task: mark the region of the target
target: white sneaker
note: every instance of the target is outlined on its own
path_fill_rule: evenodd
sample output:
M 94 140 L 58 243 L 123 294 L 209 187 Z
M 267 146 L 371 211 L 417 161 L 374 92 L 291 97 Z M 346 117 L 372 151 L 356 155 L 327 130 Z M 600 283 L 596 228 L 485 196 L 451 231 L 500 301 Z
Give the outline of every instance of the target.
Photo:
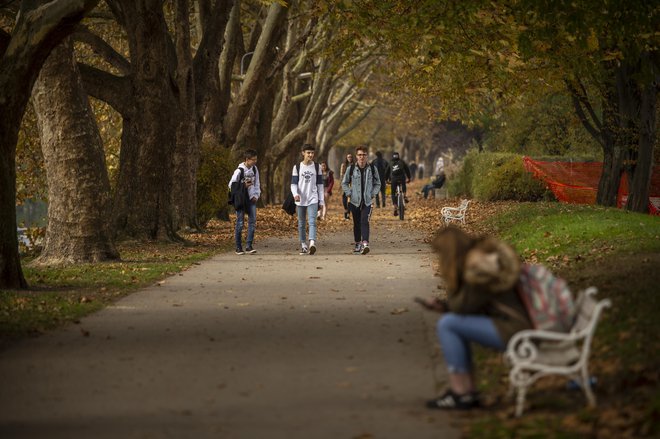
M 364 255 L 366 255 L 370 251 L 368 242 L 364 241 L 362 244 L 361 251 L 360 253 Z
M 302 255 L 306 255 L 310 252 L 309 251 L 308 247 L 304 244 L 301 245 L 301 250 L 299 254 Z
M 316 245 L 314 240 L 310 240 L 309 253 L 310 255 L 314 255 L 317 249 Z

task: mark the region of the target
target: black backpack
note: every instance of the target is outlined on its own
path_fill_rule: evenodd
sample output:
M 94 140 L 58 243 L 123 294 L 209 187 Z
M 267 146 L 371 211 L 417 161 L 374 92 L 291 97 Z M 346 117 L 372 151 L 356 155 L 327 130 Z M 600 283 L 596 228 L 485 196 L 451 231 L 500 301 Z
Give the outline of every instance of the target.
M 239 166 L 238 168 L 240 173 L 238 180 L 232 183 L 228 195 L 228 204 L 233 205 L 236 211 L 243 210 L 247 207 L 250 200 L 247 187 L 244 181 L 244 170 Z M 259 172 L 255 164 L 253 168 L 254 169 L 255 179 L 258 173 Z

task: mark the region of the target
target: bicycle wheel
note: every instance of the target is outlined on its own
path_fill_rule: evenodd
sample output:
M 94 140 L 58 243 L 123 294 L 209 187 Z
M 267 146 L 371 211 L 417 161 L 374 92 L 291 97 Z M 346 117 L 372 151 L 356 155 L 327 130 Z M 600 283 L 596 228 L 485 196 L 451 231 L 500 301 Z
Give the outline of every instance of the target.
M 399 218 L 400 220 L 404 220 L 405 205 L 404 195 L 400 190 L 398 196 L 397 202 L 398 200 L 398 208 Z

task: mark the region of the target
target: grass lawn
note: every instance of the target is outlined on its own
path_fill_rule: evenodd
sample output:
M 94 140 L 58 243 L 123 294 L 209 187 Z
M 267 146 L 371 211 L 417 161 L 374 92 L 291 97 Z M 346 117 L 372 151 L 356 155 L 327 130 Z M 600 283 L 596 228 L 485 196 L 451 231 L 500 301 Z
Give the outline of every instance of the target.
M 508 385 L 506 377 L 507 370 L 500 356 L 484 350 L 479 351 L 480 386 L 491 402 L 484 410 L 467 415 L 466 431 L 471 438 L 626 438 L 657 437 L 660 433 L 660 340 L 658 336 L 660 309 L 660 218 L 601 207 L 568 205 L 555 203 L 518 203 L 507 206 L 500 214 L 478 219 L 471 225 L 481 231 L 489 231 L 514 245 L 525 260 L 547 265 L 557 274 L 566 278 L 575 291 L 592 285 L 598 287 L 600 297 L 609 297 L 614 305 L 607 310 L 597 330 L 590 362 L 590 369 L 597 380 L 595 389 L 598 402 L 597 409 L 587 409 L 582 392 L 566 389 L 566 379 L 551 377 L 542 379 L 533 387 L 528 397 L 529 407 L 521 419 L 513 419 L 513 403 L 503 399 Z

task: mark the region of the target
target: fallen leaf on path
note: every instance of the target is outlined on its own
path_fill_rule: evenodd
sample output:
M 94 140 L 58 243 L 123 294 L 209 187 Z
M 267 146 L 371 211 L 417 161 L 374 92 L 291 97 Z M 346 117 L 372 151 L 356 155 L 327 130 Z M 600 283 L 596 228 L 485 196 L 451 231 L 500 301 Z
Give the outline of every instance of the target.
M 392 310 L 390 313 L 393 315 L 398 315 L 409 311 L 408 308 L 399 308 Z

